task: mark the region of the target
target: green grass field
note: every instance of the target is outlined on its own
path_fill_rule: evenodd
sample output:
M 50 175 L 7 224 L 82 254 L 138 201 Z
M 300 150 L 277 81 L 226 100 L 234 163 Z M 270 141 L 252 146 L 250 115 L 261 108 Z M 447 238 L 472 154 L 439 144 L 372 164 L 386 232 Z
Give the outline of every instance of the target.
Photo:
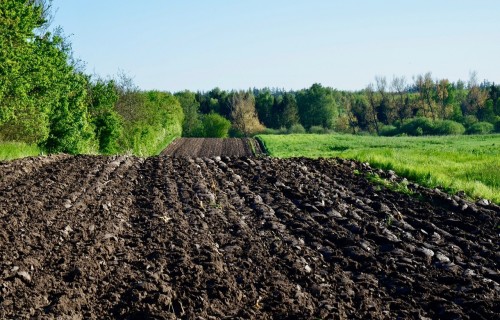
M 20 158 L 31 156 L 36 156 L 40 155 L 41 151 L 37 146 L 29 145 L 23 143 L 13 142 L 0 142 L 0 161 L 6 160 L 10 160 Z
M 455 136 L 433 137 L 379 137 L 371 136 L 298 134 L 298 135 L 258 135 L 271 156 L 283 158 L 304 156 L 313 158 L 324 157 L 337 157 L 354 159 L 364 162 L 369 162 L 372 167 L 394 170 L 398 174 L 418 183 L 430 187 L 440 187 L 449 192 L 465 191 L 468 196 L 475 198 L 486 198 L 500 204 L 500 135 Z

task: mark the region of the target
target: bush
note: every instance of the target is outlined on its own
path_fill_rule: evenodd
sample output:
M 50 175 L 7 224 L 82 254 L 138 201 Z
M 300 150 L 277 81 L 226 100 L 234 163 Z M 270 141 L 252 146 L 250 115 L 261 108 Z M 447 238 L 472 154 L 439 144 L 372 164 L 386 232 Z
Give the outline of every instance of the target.
M 300 124 L 294 124 L 288 129 L 288 133 L 291 134 L 301 134 L 306 133 L 306 131 L 304 127 Z
M 500 117 L 497 116 L 496 119 L 496 121 L 494 125 L 494 131 L 498 133 L 500 133 Z
M 329 132 L 322 126 L 311 126 L 309 130 L 309 133 L 314 134 L 325 134 Z
M 132 151 L 135 155 L 144 156 L 148 156 L 155 155 L 162 151 L 165 146 L 176 137 L 182 136 L 182 125 L 184 116 L 182 108 L 176 98 L 169 93 L 156 91 L 149 91 L 147 92 L 130 92 L 126 93 L 118 100 L 117 107 L 117 111 L 124 120 L 122 140 L 121 138 L 120 143 L 121 151 Z
M 461 124 L 457 122 L 450 120 L 438 120 L 434 122 L 434 127 L 433 134 L 438 135 L 460 135 L 464 133 L 465 131 L 465 127 Z
M 287 134 L 287 129 L 283 127 L 282 128 L 276 129 L 271 128 L 267 128 L 260 134 L 272 135 Z
M 231 122 L 222 116 L 216 113 L 212 113 L 202 116 L 203 137 L 224 138 L 228 136 L 229 130 L 231 127 Z
M 390 125 L 386 125 L 381 128 L 380 127 L 379 134 L 381 136 L 395 136 L 399 133 L 398 129 L 394 126 Z
M 494 125 L 488 122 L 477 122 L 470 126 L 467 130 L 467 134 L 488 134 L 493 132 L 494 126 Z
M 414 136 L 429 135 L 433 134 L 433 128 L 434 130 L 433 124 L 431 120 L 427 118 L 419 117 L 420 118 L 415 118 L 404 122 L 401 128 L 400 133 L 406 133 L 407 135 Z

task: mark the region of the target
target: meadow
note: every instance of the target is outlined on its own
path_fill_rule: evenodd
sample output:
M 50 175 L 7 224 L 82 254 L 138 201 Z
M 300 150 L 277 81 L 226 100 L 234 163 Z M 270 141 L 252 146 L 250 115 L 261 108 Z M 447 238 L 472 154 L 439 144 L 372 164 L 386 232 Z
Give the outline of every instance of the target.
M 17 142 L 0 142 L 0 161 L 9 160 L 26 157 L 31 156 L 37 156 L 41 154 L 41 150 L 35 145 L 30 145 L 25 143 Z
M 303 134 L 293 135 L 258 135 L 270 156 L 282 158 L 299 157 L 317 158 L 322 157 L 334 157 L 347 158 L 369 163 L 373 167 L 389 170 L 393 170 L 399 175 L 428 187 L 438 187 L 448 192 L 453 193 L 463 190 L 470 198 L 486 198 L 500 204 L 500 135 L 443 136 L 435 137 L 386 137 L 343 135 L 336 134 L 326 135 Z

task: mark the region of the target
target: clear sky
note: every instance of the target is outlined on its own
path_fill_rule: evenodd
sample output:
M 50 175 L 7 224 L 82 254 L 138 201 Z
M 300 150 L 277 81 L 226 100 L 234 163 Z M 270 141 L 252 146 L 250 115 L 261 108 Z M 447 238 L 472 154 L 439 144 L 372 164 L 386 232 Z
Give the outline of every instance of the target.
M 76 57 L 86 62 L 86 72 L 113 77 L 120 69 L 130 75 L 141 89 L 154 89 L 173 91 L 188 89 L 205 91 L 217 87 L 224 89 L 239 89 L 277 87 L 289 90 L 305 88 L 316 82 L 339 89 L 356 90 L 363 88 L 377 76 L 405 76 L 411 83 L 413 75 L 431 72 L 434 78 L 447 78 L 452 81 L 468 79 L 470 71 L 477 71 L 478 78 L 500 83 L 500 0 L 229 0 L 147 0 L 141 1 L 119 0 L 53 0 L 53 6 L 56 10 L 53 25 L 60 25 L 69 36 Z

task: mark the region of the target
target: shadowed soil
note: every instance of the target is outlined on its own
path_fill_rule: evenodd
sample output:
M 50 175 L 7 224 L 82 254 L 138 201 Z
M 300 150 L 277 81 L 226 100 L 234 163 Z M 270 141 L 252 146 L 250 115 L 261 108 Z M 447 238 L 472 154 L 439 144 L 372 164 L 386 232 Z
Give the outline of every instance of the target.
M 0 318 L 83 319 L 212 319 L 231 318 L 254 319 L 498 319 L 500 315 L 500 288 L 499 207 L 485 202 L 471 203 L 460 198 L 410 184 L 413 195 L 396 193 L 370 183 L 364 175 L 377 172 L 388 179 L 400 179 L 357 162 L 337 159 L 330 160 L 251 158 L 246 157 L 180 158 L 161 156 L 152 158 L 84 156 L 54 156 L 0 162 Z

